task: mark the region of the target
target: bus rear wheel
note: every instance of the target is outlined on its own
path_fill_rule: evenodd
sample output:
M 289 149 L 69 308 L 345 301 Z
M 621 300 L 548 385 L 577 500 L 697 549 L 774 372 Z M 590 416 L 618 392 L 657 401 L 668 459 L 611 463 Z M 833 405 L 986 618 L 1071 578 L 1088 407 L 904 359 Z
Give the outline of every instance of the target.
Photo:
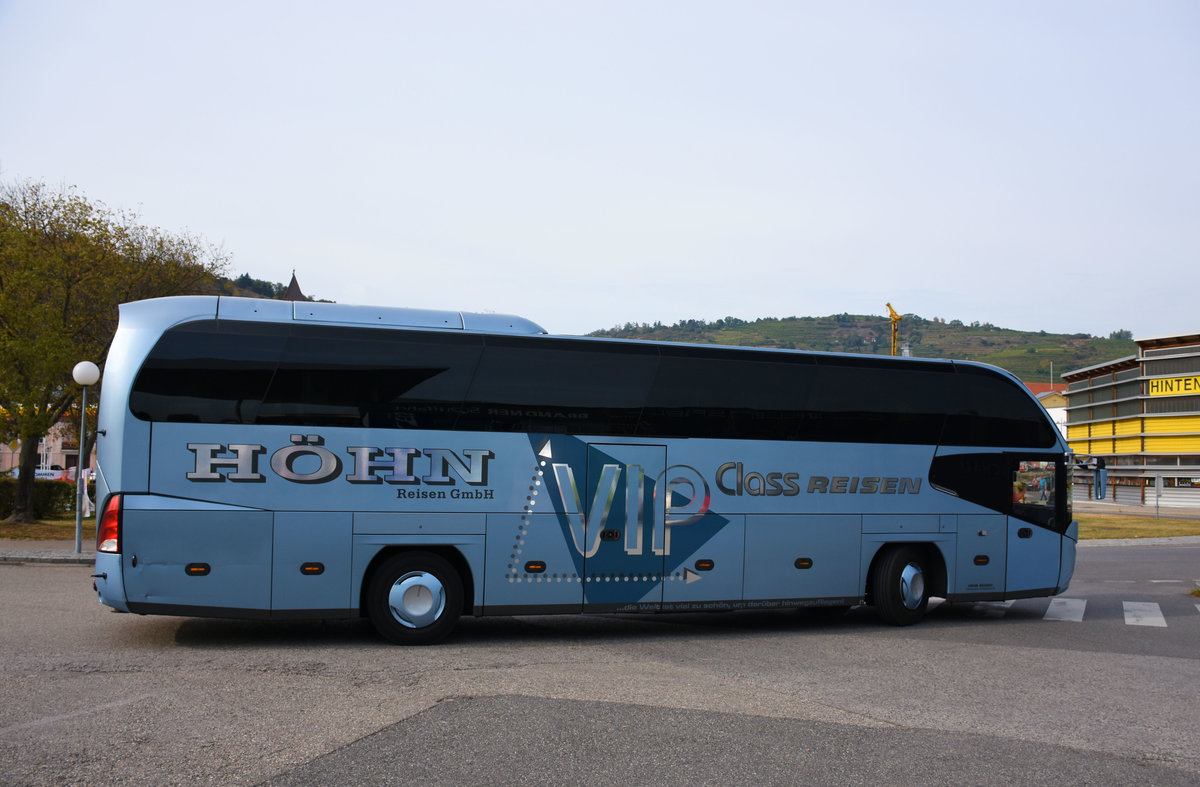
M 881 618 L 892 625 L 905 626 L 918 622 L 925 614 L 929 599 L 926 559 L 922 551 L 910 546 L 897 546 L 889 549 L 876 563 L 872 572 L 872 590 L 873 602 Z
M 393 643 L 405 645 L 423 645 L 435 643 L 445 638 L 455 626 L 460 616 L 463 602 L 462 582 L 456 571 L 444 558 L 429 552 L 410 552 L 395 555 L 384 561 L 373 574 L 367 586 L 366 606 L 369 618 L 378 632 Z

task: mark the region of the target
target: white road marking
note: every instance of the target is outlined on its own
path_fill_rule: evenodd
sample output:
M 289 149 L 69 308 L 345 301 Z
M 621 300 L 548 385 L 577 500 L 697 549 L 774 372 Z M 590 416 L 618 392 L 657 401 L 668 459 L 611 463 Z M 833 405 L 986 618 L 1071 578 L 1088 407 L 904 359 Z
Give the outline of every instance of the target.
M 1087 602 L 1087 599 L 1065 598 L 1053 598 L 1044 616 L 1044 620 L 1076 622 L 1082 622 Z
M 1157 627 L 1164 628 L 1168 626 L 1159 603 L 1122 601 L 1126 625 Z M 1042 620 L 1065 622 L 1083 622 L 1088 599 L 1055 597 L 1051 599 Z M 1000 602 L 975 602 L 970 605 L 969 614 L 973 617 L 998 619 L 1004 617 L 1015 600 Z M 939 599 L 930 599 L 929 610 L 943 603 Z M 1193 605 L 1200 613 L 1200 603 Z
M 1134 625 L 1158 627 L 1168 627 L 1158 604 L 1151 602 L 1127 602 L 1123 602 L 1125 622 L 1128 625 Z
M 151 694 L 144 694 L 84 709 L 77 711 L 44 718 L 33 721 L 0 728 L 0 735 L 6 735 L 20 730 L 42 726 L 88 714 L 97 714 L 102 711 L 134 703 L 155 696 Z

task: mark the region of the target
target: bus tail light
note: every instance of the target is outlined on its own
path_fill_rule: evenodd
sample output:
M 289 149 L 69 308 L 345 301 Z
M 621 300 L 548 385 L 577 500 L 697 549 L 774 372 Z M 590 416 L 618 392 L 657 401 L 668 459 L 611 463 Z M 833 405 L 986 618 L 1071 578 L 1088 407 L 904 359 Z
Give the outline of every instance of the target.
M 119 552 L 121 508 L 121 495 L 113 495 L 108 499 L 97 529 L 97 552 L 114 553 Z

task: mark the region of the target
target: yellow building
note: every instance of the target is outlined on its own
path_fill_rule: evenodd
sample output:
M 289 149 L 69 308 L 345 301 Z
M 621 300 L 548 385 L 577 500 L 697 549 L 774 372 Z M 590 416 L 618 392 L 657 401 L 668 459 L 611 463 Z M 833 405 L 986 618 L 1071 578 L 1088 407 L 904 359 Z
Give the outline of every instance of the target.
M 1140 351 L 1135 355 L 1063 374 L 1067 387 L 1067 439 L 1075 453 L 1103 459 L 1108 471 L 1108 499 L 1123 504 L 1160 505 L 1200 505 L 1200 334 L 1134 340 Z M 1094 476 L 1089 473 L 1076 476 L 1076 498 L 1095 499 Z

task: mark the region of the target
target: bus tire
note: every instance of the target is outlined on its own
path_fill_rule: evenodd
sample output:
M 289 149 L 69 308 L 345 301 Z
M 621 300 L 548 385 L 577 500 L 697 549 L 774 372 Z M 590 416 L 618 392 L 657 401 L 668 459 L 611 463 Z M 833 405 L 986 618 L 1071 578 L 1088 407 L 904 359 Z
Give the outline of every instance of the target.
M 889 624 L 900 626 L 912 625 L 922 619 L 927 609 L 929 597 L 929 570 L 924 552 L 912 546 L 895 546 L 888 549 L 877 561 L 872 572 L 872 593 L 874 605 L 881 618 Z
M 463 603 L 462 581 L 457 572 L 444 558 L 429 552 L 405 552 L 390 557 L 379 566 L 368 583 L 366 605 L 369 618 L 378 632 L 393 643 L 404 645 L 427 645 L 441 641 L 452 631 L 460 616 Z

